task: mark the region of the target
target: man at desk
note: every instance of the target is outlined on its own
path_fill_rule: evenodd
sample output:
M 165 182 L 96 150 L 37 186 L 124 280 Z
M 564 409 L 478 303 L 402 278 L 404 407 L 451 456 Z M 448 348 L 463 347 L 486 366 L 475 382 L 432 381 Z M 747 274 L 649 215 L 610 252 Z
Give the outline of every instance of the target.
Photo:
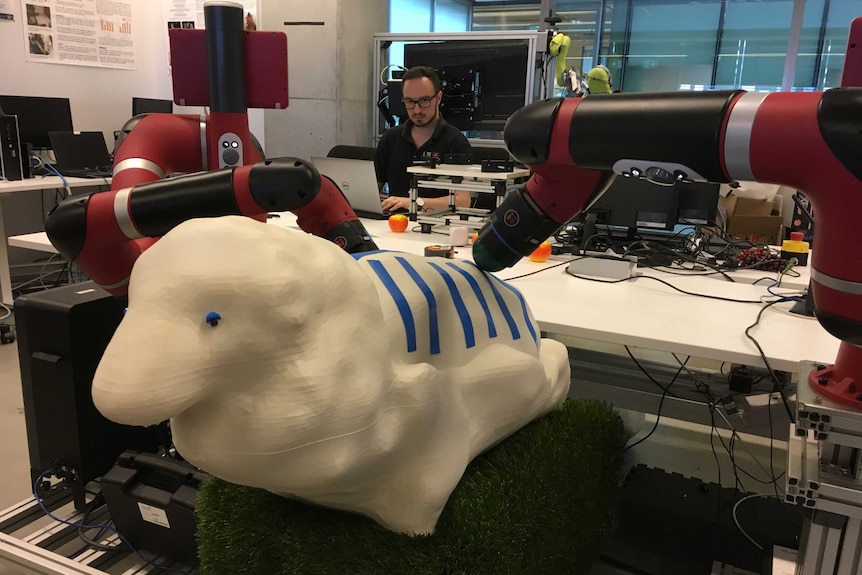
M 418 65 L 405 72 L 402 81 L 402 93 L 409 120 L 388 130 L 382 137 L 375 151 L 375 166 L 379 188 L 388 183 L 389 196 L 382 200 L 383 211 L 410 210 L 409 194 L 411 177 L 406 171 L 408 167 L 424 163 L 434 158 L 442 159 L 444 153 L 471 154 L 471 147 L 466 137 L 441 117 L 439 109 L 442 96 L 439 78 L 433 68 Z M 428 211 L 446 208 L 449 203 L 447 191 L 422 188 L 417 202 L 419 211 Z M 455 202 L 457 207 L 470 207 L 470 192 L 455 191 Z

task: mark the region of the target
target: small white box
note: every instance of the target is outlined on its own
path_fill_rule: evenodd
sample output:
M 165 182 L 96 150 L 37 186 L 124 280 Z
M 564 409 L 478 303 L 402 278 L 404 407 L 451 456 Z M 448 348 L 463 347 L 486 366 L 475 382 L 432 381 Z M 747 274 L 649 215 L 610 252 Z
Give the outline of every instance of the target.
M 467 245 L 468 233 L 468 229 L 463 226 L 452 226 L 449 231 L 450 239 L 449 243 L 453 246 L 463 246 Z

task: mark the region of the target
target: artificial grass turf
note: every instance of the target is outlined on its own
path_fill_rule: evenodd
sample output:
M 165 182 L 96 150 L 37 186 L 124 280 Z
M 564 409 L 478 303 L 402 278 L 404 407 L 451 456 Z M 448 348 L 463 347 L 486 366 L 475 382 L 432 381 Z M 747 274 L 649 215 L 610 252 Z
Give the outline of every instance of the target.
M 473 460 L 444 508 L 433 535 L 415 537 L 394 533 L 361 516 L 304 504 L 257 489 L 232 484 L 213 478 L 204 483 L 198 495 L 198 551 L 201 575 L 564 575 L 587 574 L 614 529 L 619 482 L 623 469 L 624 430 L 620 417 L 607 406 L 594 400 L 567 400 L 563 407 L 532 423 Z

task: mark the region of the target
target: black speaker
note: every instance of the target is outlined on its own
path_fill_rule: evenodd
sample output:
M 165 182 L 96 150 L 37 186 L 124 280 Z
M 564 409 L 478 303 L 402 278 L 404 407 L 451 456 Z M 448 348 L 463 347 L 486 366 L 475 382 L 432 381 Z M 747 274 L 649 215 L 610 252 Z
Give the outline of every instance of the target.
M 121 320 L 126 306 L 125 298 L 115 298 L 97 286 L 94 282 L 89 281 L 21 296 L 15 300 L 15 314 L 26 426 L 32 481 L 46 470 L 62 470 L 73 485 L 76 509 L 84 507 L 84 486 L 110 469 L 123 451 L 129 449 L 156 452 L 161 444 L 158 429 L 120 425 L 110 421 L 99 413 L 93 403 L 91 393 L 92 379 L 102 355 Z
M 27 150 L 20 140 L 17 116 L 13 115 L 0 115 L 0 171 L 6 180 L 22 180 L 30 177 L 29 162 L 27 155 Z

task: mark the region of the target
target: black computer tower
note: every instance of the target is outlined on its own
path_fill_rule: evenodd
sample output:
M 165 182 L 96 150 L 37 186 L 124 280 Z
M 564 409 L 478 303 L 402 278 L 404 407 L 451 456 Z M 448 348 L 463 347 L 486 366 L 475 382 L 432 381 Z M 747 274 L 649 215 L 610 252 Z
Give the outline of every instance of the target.
M 22 180 L 30 177 L 28 152 L 25 146 L 20 140 L 17 116 L 0 114 L 0 172 L 6 180 Z
M 15 313 L 26 425 L 32 480 L 36 479 L 42 472 L 60 467 L 71 472 L 77 508 L 83 505 L 84 486 L 110 469 L 120 453 L 128 449 L 156 452 L 160 446 L 158 429 L 120 425 L 110 421 L 100 414 L 92 403 L 91 388 L 93 376 L 106 347 L 123 316 L 127 301 L 112 296 L 89 281 L 18 297 L 15 301 Z

